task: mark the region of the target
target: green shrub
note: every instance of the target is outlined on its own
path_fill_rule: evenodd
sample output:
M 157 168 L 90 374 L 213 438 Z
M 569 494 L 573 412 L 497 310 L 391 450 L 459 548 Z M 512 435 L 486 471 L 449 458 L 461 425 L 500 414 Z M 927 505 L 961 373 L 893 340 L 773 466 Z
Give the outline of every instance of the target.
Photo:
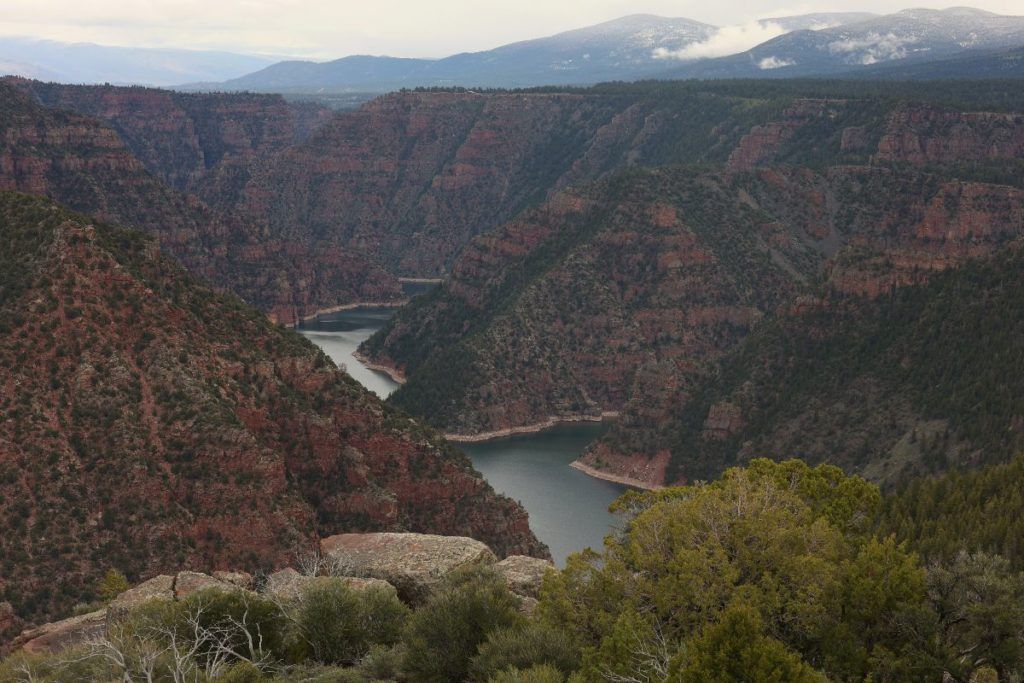
M 540 664 L 525 670 L 509 668 L 496 674 L 489 679 L 487 683 L 562 683 L 566 680 L 561 671 L 552 665 Z
M 499 629 L 490 634 L 486 642 L 480 645 L 478 654 L 472 659 L 470 670 L 472 680 L 483 683 L 505 670 L 512 668 L 523 669 L 542 664 L 550 665 L 566 676 L 579 668 L 580 657 L 578 648 L 565 632 L 537 622 L 531 622 L 518 627 Z
M 286 652 L 287 619 L 278 606 L 268 599 L 246 592 L 208 589 L 189 596 L 184 600 L 171 605 L 169 618 L 175 631 L 188 637 L 192 630 L 188 620 L 194 619 L 205 629 L 226 629 L 232 633 L 228 646 L 241 657 L 250 658 L 269 654 L 273 659 L 283 660 Z M 250 645 L 244 633 L 242 625 L 253 635 L 254 643 L 259 652 L 250 652 Z M 207 654 L 200 651 L 200 656 Z
M 299 629 L 314 659 L 326 664 L 352 664 L 367 656 L 374 645 L 393 645 L 399 641 L 409 612 L 393 592 L 383 589 L 356 591 L 348 587 L 343 580 L 334 578 L 320 578 L 304 592 L 296 617 Z
M 403 646 L 386 647 L 377 645 L 360 662 L 356 669 L 365 676 L 367 680 L 374 681 L 396 680 L 401 676 L 403 663 L 406 654 Z
M 304 683 L 370 683 L 368 679 L 357 669 L 306 664 L 286 668 L 272 681 L 275 683 L 293 683 L 298 680 Z
M 115 569 L 109 569 L 99 584 L 98 589 L 99 597 L 104 603 L 108 603 L 131 587 L 127 579 L 123 573 Z
M 259 668 L 249 662 L 242 662 L 235 663 L 228 671 L 214 679 L 211 683 L 263 683 L 269 680 Z
M 446 683 L 450 681 L 463 681 L 468 677 L 470 661 L 489 634 L 499 629 L 512 627 L 522 623 L 523 617 L 518 613 L 519 601 L 508 589 L 503 580 L 489 568 L 476 568 L 457 573 L 442 585 L 421 609 L 416 611 L 410 619 L 404 638 L 407 649 L 405 668 L 414 680 L 426 683 Z

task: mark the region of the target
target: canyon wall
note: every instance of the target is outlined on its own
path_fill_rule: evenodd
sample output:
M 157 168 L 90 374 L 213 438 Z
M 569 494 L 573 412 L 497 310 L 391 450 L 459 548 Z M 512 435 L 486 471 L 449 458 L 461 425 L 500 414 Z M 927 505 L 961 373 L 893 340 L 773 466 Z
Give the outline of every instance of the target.
M 547 554 L 530 531 L 524 509 L 494 492 L 462 455 L 445 444 L 437 433 L 419 426 L 373 397 L 306 340 L 269 322 L 259 311 L 197 283 L 139 233 L 108 227 L 27 195 L 0 192 L 0 362 L 7 369 L 0 383 L 0 526 L 0 596 L 21 619 L 32 620 L 66 611 L 76 602 L 89 601 L 101 575 L 113 566 L 136 578 L 174 567 L 223 566 L 265 569 L 285 565 L 321 536 L 348 531 L 426 531 L 479 538 L 501 553 Z

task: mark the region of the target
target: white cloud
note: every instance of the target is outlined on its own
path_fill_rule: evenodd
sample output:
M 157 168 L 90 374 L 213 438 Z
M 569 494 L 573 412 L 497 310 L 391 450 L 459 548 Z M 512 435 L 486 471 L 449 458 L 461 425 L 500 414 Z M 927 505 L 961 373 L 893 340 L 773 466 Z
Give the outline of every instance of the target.
M 721 0 L 711 3 L 701 0 L 436 0 L 209 0 L 0 0 L 0 35 L 26 35 L 65 41 L 84 41 L 126 46 L 216 48 L 265 53 L 305 55 L 328 59 L 357 53 L 420 57 L 443 56 L 466 50 L 489 49 L 509 42 L 542 36 L 636 13 L 691 18 L 718 26 L 734 26 L 765 17 L 780 17 L 819 11 L 856 10 L 890 13 L 901 7 L 890 0 Z M 1003 14 L 1022 14 L 1021 0 L 945 0 L 922 4 L 939 7 L 967 4 Z M 752 47 L 752 39 L 739 41 L 742 48 Z M 723 39 L 738 32 L 734 28 L 725 32 Z
M 785 59 L 781 59 L 775 56 L 772 56 L 762 59 L 758 63 L 758 68 L 762 70 L 771 70 L 784 67 L 792 66 L 796 64 L 795 60 Z
M 907 46 L 917 42 L 917 37 L 902 37 L 890 32 L 886 34 L 871 33 L 862 38 L 835 41 L 829 44 L 829 51 L 833 54 L 848 54 L 847 62 L 865 65 L 875 64 L 881 62 L 905 58 L 908 53 Z
M 659 48 L 654 51 L 653 58 L 660 59 L 695 60 L 725 56 L 740 53 L 771 39 L 787 33 L 786 29 L 776 23 L 755 21 L 746 24 L 722 27 L 707 40 L 688 45 L 678 50 Z

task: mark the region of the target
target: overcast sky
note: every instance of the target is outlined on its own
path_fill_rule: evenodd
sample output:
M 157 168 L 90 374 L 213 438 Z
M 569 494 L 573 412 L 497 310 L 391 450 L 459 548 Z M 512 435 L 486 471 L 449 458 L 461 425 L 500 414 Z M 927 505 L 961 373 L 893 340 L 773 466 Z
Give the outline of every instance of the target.
M 894 6 L 886 0 L 814 0 L 789 4 L 784 0 L 582 0 L 0 0 L 0 35 L 17 35 L 116 45 L 209 48 L 329 59 L 351 54 L 386 54 L 398 56 L 439 57 L 458 52 L 486 49 L 517 40 L 533 38 L 640 12 L 694 19 L 721 26 L 743 24 L 757 18 L 833 10 L 864 10 L 888 14 Z M 1024 14 L 1024 0 L 975 0 L 969 3 L 928 4 L 937 8 L 966 4 L 1004 14 Z

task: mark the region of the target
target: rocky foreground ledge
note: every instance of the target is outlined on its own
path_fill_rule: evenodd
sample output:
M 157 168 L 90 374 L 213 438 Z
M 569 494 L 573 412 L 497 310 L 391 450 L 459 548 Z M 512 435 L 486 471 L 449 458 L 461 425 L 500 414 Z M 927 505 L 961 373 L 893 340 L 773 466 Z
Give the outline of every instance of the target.
M 550 561 L 524 556 L 511 556 L 500 561 L 487 545 L 469 538 L 406 533 L 339 534 L 322 540 L 320 555 L 299 569 L 288 567 L 262 578 L 241 571 L 215 571 L 210 574 L 188 571 L 154 577 L 118 595 L 106 608 L 26 630 L 12 642 L 11 650 L 33 653 L 53 653 L 75 646 L 103 634 L 113 620 L 152 600 L 178 601 L 204 590 L 246 591 L 283 602 L 297 599 L 307 588 L 328 577 L 341 577 L 353 590 L 383 589 L 395 592 L 402 601 L 414 606 L 422 604 L 446 576 L 464 567 L 491 566 L 507 583 L 511 591 L 522 599 L 524 610 L 530 611 L 536 604 L 541 582 L 546 572 L 554 568 Z

